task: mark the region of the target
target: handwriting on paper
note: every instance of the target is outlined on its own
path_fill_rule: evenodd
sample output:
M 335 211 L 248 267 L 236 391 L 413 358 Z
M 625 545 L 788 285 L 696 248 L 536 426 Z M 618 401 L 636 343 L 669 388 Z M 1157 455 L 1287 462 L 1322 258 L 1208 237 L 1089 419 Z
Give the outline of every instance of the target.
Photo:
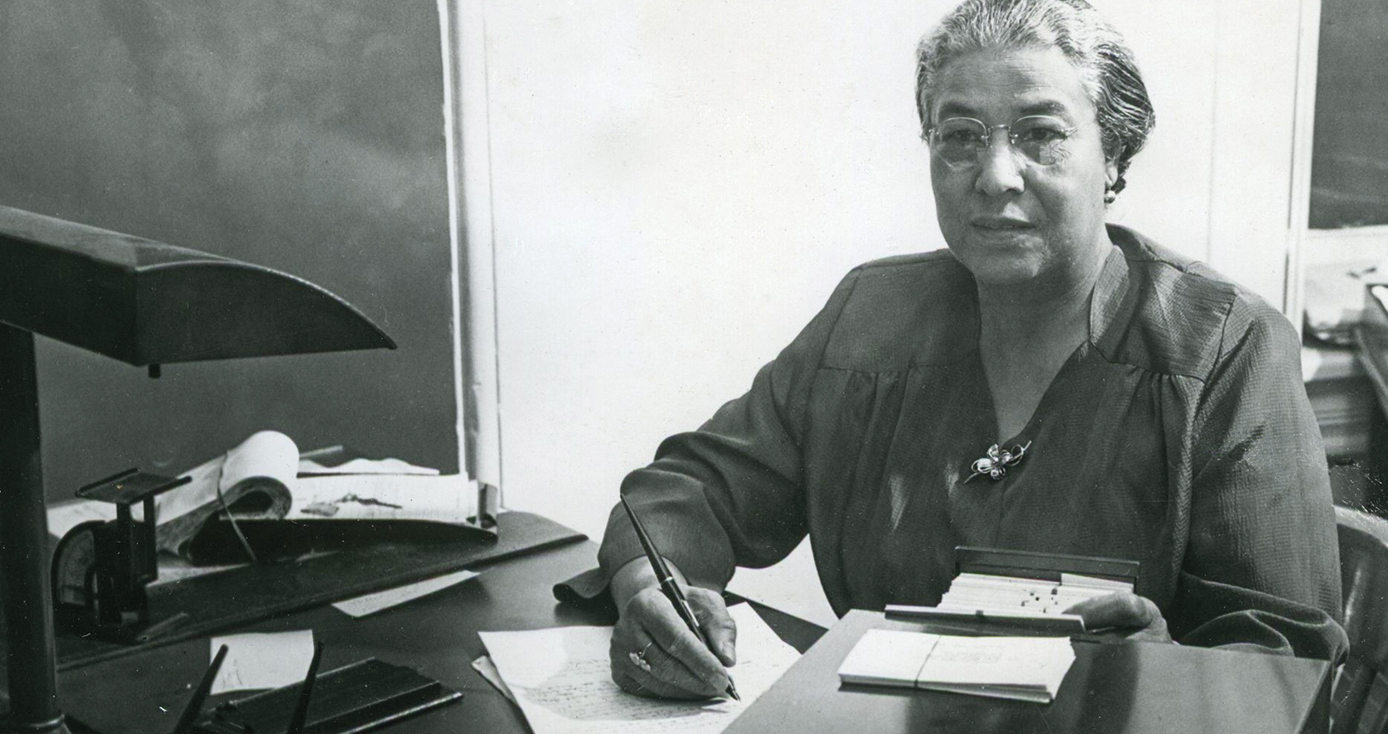
M 719 733 L 747 706 L 765 691 L 799 656 L 773 633 L 749 606 L 739 605 L 729 610 L 738 628 L 738 664 L 730 669 L 744 701 L 719 700 L 700 702 L 665 701 L 639 697 L 621 691 L 612 681 L 608 654 L 611 627 L 570 627 L 524 632 L 486 632 L 480 633 L 495 664 L 536 734 L 555 732 L 625 733 L 672 732 L 707 734 Z

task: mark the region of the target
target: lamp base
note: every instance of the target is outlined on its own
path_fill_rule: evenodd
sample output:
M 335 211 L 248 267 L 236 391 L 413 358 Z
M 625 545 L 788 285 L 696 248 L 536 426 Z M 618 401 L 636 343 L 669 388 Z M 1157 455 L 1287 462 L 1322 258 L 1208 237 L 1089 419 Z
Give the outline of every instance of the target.
M 56 680 L 56 651 L 50 577 L 47 559 L 48 535 L 41 469 L 40 428 L 33 334 L 0 322 L 0 421 L 0 501 L 4 502 L 0 518 L 0 587 L 6 623 L 6 668 L 8 691 L 8 710 L 0 731 L 33 734 L 68 733 L 58 699 Z

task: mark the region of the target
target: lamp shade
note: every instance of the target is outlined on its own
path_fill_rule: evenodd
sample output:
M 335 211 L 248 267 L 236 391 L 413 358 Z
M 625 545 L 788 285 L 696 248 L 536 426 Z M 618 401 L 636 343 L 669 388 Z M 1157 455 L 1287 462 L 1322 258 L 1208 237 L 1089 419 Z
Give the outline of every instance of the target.
M 367 317 L 336 295 L 306 280 L 265 267 L 15 209 L 0 206 L 0 322 L 138 366 L 235 358 L 396 347 L 393 341 Z

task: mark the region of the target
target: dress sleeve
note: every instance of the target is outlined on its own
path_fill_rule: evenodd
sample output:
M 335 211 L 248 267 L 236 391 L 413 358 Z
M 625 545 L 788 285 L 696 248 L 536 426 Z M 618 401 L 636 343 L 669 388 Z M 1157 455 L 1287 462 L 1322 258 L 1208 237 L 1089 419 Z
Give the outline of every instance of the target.
M 807 532 L 802 481 L 801 430 L 812 383 L 829 337 L 857 279 L 856 269 L 841 282 L 825 307 L 777 357 L 759 371 L 747 393 L 723 406 L 698 430 L 674 435 L 660 444 L 653 463 L 628 475 L 620 488 L 658 548 L 696 586 L 723 589 L 737 565 L 760 567 L 775 563 L 793 550 Z M 602 586 L 627 562 L 644 553 L 620 504 L 610 514 L 599 556 Z
M 1299 346 L 1290 325 L 1268 306 L 1239 299 L 1230 313 L 1221 349 L 1196 410 L 1192 441 L 1189 538 L 1170 621 L 1173 637 L 1185 644 L 1235 647 L 1337 660 L 1348 647 L 1341 625 L 1341 591 L 1337 537 L 1326 462 L 1319 429 L 1311 411 L 1300 373 Z

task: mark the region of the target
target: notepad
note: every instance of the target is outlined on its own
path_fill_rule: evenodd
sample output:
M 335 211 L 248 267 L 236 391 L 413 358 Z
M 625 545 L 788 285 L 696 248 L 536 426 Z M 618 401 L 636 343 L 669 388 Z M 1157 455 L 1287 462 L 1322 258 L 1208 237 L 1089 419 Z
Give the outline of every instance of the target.
M 1075 656 L 1067 637 L 966 637 L 894 630 L 868 630 L 842 662 L 838 672 L 842 683 L 923 689 L 1049 704 L 1054 699 Z

